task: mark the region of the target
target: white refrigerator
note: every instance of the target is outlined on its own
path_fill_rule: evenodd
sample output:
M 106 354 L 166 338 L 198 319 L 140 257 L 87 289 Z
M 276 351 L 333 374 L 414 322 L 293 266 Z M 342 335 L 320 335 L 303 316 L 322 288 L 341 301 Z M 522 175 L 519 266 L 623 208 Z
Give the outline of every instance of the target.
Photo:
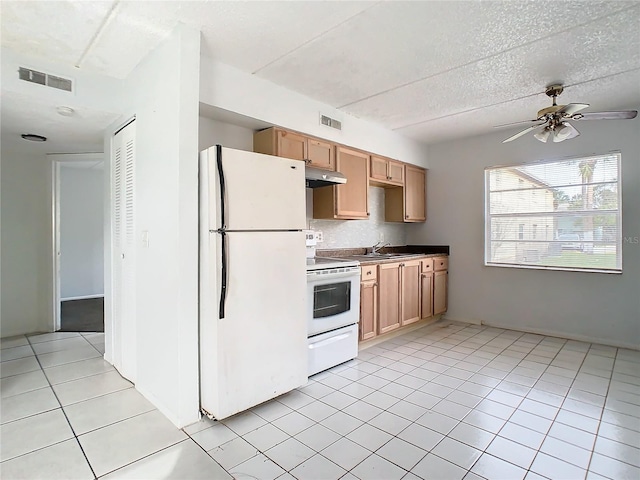
M 306 226 L 305 189 L 305 166 L 303 162 L 278 157 L 231 149 L 217 145 L 200 153 L 200 385 L 201 408 L 204 413 L 217 419 L 229 417 L 307 383 L 306 258 L 305 236 L 302 231 Z

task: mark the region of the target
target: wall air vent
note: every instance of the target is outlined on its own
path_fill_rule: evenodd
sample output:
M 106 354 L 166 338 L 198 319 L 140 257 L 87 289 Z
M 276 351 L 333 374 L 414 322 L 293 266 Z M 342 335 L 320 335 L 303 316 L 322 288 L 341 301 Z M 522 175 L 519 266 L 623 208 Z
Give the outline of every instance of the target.
M 337 120 L 321 114 L 320 117 L 320 124 L 334 128 L 338 130 L 341 130 L 341 122 Z
M 19 67 L 19 78 L 22 80 L 66 91 L 71 92 L 73 85 L 72 80 L 22 67 Z

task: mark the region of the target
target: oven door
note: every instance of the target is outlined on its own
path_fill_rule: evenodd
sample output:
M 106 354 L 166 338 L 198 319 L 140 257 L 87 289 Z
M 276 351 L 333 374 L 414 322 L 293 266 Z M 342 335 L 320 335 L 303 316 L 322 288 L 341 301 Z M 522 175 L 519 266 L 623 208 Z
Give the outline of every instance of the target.
M 307 305 L 308 332 L 309 336 L 316 335 L 349 325 L 357 324 L 359 320 L 360 280 L 359 271 L 320 275 L 308 274 L 307 279 L 307 292 L 308 296 Z

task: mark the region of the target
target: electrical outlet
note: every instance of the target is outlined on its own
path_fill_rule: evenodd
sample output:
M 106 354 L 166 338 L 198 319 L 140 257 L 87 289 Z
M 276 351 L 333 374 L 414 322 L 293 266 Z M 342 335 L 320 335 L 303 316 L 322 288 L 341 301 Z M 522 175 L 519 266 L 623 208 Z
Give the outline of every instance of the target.
M 315 234 L 315 238 L 317 243 L 319 243 L 323 242 L 323 232 L 319 231 L 316 231 Z

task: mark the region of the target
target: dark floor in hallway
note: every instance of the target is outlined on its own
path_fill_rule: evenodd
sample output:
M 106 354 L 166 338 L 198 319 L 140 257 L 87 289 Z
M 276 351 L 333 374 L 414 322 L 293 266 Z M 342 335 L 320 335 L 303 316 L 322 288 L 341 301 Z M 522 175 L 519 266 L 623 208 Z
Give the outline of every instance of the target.
M 104 332 L 104 298 L 90 298 L 92 299 L 70 300 L 61 302 L 61 327 L 60 331 L 67 332 Z

